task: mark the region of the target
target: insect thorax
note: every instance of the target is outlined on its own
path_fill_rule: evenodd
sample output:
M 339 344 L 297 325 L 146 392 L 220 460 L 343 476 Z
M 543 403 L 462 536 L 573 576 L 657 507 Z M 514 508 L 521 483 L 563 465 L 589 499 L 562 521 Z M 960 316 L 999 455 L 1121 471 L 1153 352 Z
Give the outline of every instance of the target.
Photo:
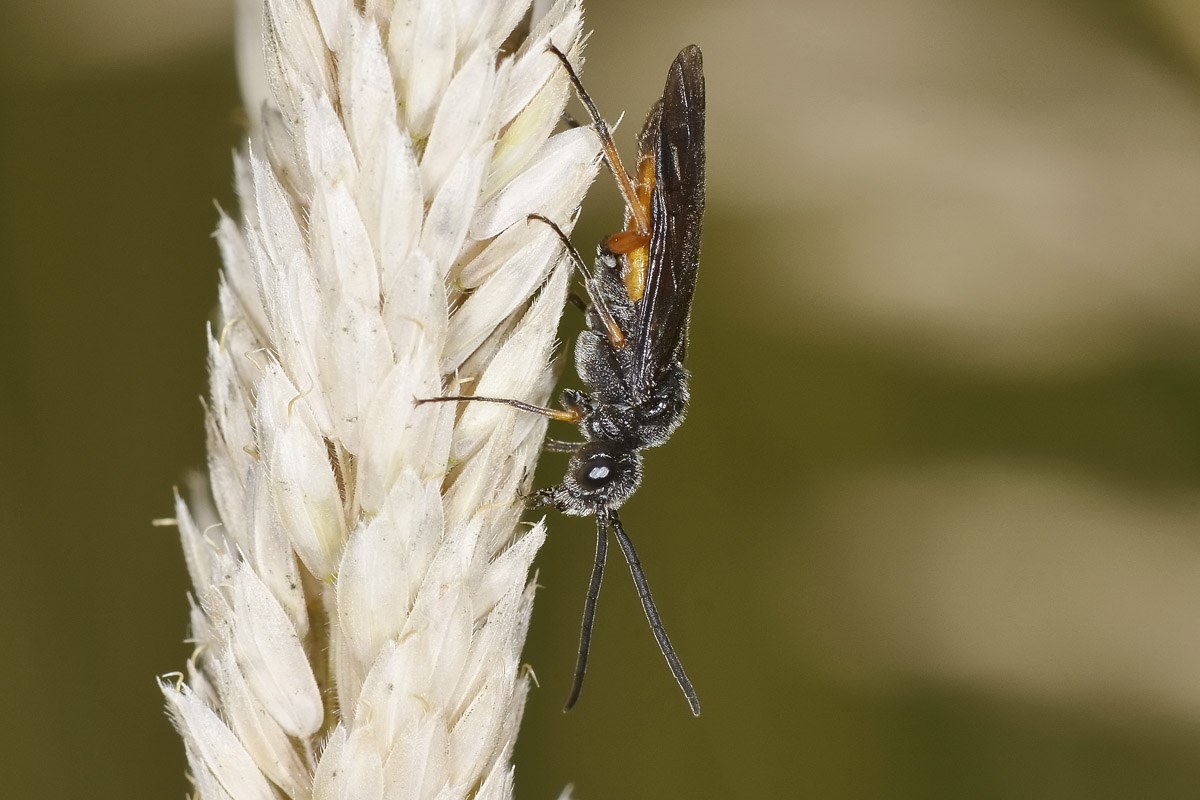
M 603 439 L 625 443 L 636 448 L 655 447 L 664 443 L 684 419 L 689 393 L 687 384 L 688 372 L 677 363 L 649 387 L 638 389 L 633 379 L 634 365 L 630 354 L 612 346 L 603 335 L 592 331 L 583 331 L 576 342 L 577 371 L 588 388 L 587 394 L 564 395 L 564 402 L 581 407 L 584 413 L 581 425 L 588 439 Z

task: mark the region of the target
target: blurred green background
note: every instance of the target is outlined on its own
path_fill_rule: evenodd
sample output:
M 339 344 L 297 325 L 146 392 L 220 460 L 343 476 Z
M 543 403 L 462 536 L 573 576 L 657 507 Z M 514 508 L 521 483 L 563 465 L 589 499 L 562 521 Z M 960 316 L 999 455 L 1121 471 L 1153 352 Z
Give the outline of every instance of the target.
M 1109 798 L 1200 797 L 1200 6 L 1184 1 L 843 0 L 643 3 L 593 0 L 585 80 L 605 115 L 630 114 L 617 139 L 625 152 L 676 51 L 693 40 L 705 49 L 709 102 L 709 207 L 689 366 L 695 374 L 691 418 L 667 447 L 649 454 L 647 484 L 623 512 L 673 638 L 705 705 L 693 720 L 653 643 L 626 572 L 614 563 L 603 594 L 588 685 L 577 711 L 563 715 L 593 541 L 588 521 L 555 518 L 538 563 L 541 591 L 526 656 L 542 683 L 532 694 L 516 757 L 519 797 L 548 799 L 573 782 L 576 797 Z M 0 543 L 4 612 L 0 617 L 0 772 L 6 797 L 184 797 L 183 748 L 165 718 L 153 676 L 180 668 L 188 654 L 186 576 L 174 530 L 149 524 L 171 513 L 171 488 L 203 463 L 204 325 L 216 300 L 215 200 L 234 209 L 229 153 L 242 136 L 227 4 L 77 0 L 0 8 L 0 334 Z M 602 177 L 575 237 L 585 247 L 613 228 L 620 203 Z M 547 456 L 539 482 L 555 480 L 562 457 Z

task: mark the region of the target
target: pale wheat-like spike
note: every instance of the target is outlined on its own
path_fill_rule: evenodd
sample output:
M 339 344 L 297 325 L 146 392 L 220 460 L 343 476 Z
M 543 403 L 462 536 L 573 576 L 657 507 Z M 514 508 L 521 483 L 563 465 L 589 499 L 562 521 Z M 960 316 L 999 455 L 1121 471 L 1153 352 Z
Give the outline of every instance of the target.
M 540 229 L 526 237 L 522 246 L 481 285 L 463 301 L 455 316 L 449 329 L 441 363 L 442 371 L 449 372 L 456 370 L 496 329 L 501 323 L 526 302 L 531 292 L 544 281 L 549 270 L 557 263 L 561 245 L 551 229 L 539 224 Z
M 340 633 L 345 637 L 351 654 L 366 667 L 372 663 L 386 641 L 399 637 L 404 629 L 421 580 L 427 571 L 443 535 L 441 499 L 436 483 L 422 481 L 415 470 L 407 467 L 396 482 L 384 506 L 374 518 L 360 525 L 351 535 L 341 562 L 337 586 Z
M 494 149 L 492 169 L 484 188 L 483 196 L 486 200 L 492 198 L 526 167 L 561 119 L 570 91 L 569 81 L 563 74 L 555 73 L 551 77 L 514 119 L 510 123 Z
M 252 566 L 289 618 L 297 636 L 303 639 L 309 632 L 310 621 L 299 560 L 276 512 L 266 470 L 255 470 L 254 475 L 255 483 L 247 499 L 252 508 L 251 547 L 246 554 Z
M 467 61 L 450 82 L 437 109 L 420 164 L 420 178 L 427 193 L 434 196 L 462 154 L 479 152 L 485 147 L 490 151 L 490 138 L 494 128 L 488 124 L 492 111 L 497 80 L 497 72 L 493 65 L 494 55 L 478 51 Z
M 479 287 L 483 281 L 498 270 L 513 264 L 514 260 L 518 260 L 524 257 L 524 251 L 531 246 L 531 238 L 524 226 L 513 225 L 492 239 L 484 248 L 469 259 L 457 274 L 456 283 L 464 290 L 473 290 Z M 569 230 L 572 226 L 572 221 L 564 220 L 564 230 Z M 461 308 L 455 317 L 461 317 Z M 456 318 L 456 324 L 461 324 L 461 320 Z M 540 241 L 536 235 L 532 241 Z M 546 231 L 552 233 L 547 226 Z
M 304 88 L 301 92 L 300 115 L 300 124 L 296 132 L 298 142 L 303 148 L 303 161 L 308 166 L 312 184 L 312 191 L 327 190 L 333 187 L 343 187 L 352 190 L 358 179 L 358 167 L 344 123 L 332 105 L 333 99 L 326 95 L 316 95 Z M 321 262 L 318 254 L 314 254 L 314 266 L 319 278 L 331 274 L 330 266 Z
M 431 200 L 426 216 L 419 245 L 422 252 L 436 264 L 443 279 L 448 277 L 467 238 L 469 227 L 475 212 L 476 203 L 490 159 L 490 152 L 462 154 Z
M 384 796 L 384 784 L 383 761 L 372 728 L 368 725 L 356 725 L 354 734 L 350 735 L 344 725 L 339 725 L 326 743 L 313 783 L 313 800 L 381 800 Z
M 343 49 L 346 37 L 349 33 L 352 19 L 357 18 L 353 5 L 345 3 L 341 0 L 312 0 L 312 5 L 327 47 L 329 51 L 335 54 L 340 54 Z
M 323 721 L 323 704 L 313 671 L 296 631 L 285 611 L 247 562 L 242 562 L 233 583 L 234 617 L 230 644 L 238 666 L 256 697 L 289 735 L 297 738 L 311 736 L 319 730 Z
M 222 276 L 220 288 L 219 304 L 224 318 L 230 320 L 243 320 L 249 329 L 247 334 L 258 341 L 264 341 L 267 328 L 266 317 L 259 298 L 251 256 L 241 235 L 236 222 L 221 210 L 215 237 L 219 246 L 223 263 L 229 265 Z
M 397 82 L 400 103 L 407 127 L 414 139 L 423 139 L 428 135 L 438 101 L 452 77 L 457 50 L 453 10 L 447 2 L 413 2 L 399 4 L 390 29 L 389 44 L 393 74 Z
M 551 135 L 568 97 L 568 82 L 546 46 L 551 41 L 579 63 L 582 17 L 578 0 L 559 0 L 542 16 L 514 55 L 497 52 L 528 10 L 529 0 L 245 0 L 240 4 L 239 68 L 252 126 L 247 145 L 233 160 L 241 219 L 220 214 L 216 238 L 225 266 L 219 290 L 220 320 L 207 337 L 211 387 L 206 406 L 210 483 L 174 509 L 196 598 L 191 621 L 196 650 L 182 683 L 162 683 L 169 711 L 182 735 L 198 798 L 511 798 L 513 788 L 512 750 L 530 684 L 519 663 L 533 604 L 532 561 L 546 537 L 545 524 L 521 527 L 518 485 L 536 463 L 548 420 L 497 406 L 414 405 L 459 380 L 495 394 L 544 404 L 554 380 L 549 363 L 572 267 L 548 227 L 525 222 L 532 212 L 553 217 L 568 231 L 598 165 L 598 143 L 589 128 Z
M 546 399 L 531 393 L 542 372 L 541 366 L 548 358 L 554 344 L 558 320 L 567 294 L 568 278 L 571 268 L 568 261 L 560 261 L 553 275 L 522 322 L 500 349 L 479 379 L 476 391 L 485 396 L 527 399 L 539 404 Z M 455 430 L 454 455 L 463 458 L 479 443 L 494 436 L 498 423 L 514 419 L 508 408 L 494 404 L 477 403 L 466 407 Z M 517 424 L 534 425 L 544 420 L 531 416 L 522 416 Z M 531 359 L 529 354 L 536 354 L 537 359 Z
M 578 51 L 582 22 L 582 8 L 577 0 L 558 0 L 542 19 L 535 24 L 530 34 L 517 52 L 506 95 L 501 101 L 499 123 L 505 125 L 524 109 L 548 81 L 561 72 L 561 66 L 553 55 L 547 51 L 547 45 L 553 44 L 572 57 L 573 64 L 579 65 Z
M 447 772 L 445 757 L 448 735 L 444 721 L 433 715 L 429 715 L 407 726 L 401 733 L 391 756 L 384 764 L 385 797 L 397 800 L 417 800 L 432 797 L 445 785 Z
M 475 795 L 473 800 L 499 800 L 511 796 L 515 777 L 515 770 L 510 766 L 511 756 L 511 744 L 506 746 L 496 759 L 491 771 Z
M 339 97 L 346 131 L 360 165 L 366 164 L 378 145 L 378 137 L 389 123 L 395 124 L 395 90 L 380 30 L 375 22 L 355 16 L 350 17 L 351 45 L 341 55 L 339 65 Z
M 312 574 L 320 580 L 329 580 L 336 576 L 337 562 L 347 533 L 345 514 L 334 468 L 329 459 L 326 444 L 306 397 L 290 382 L 276 363 L 271 360 L 258 387 L 256 406 L 256 427 L 260 457 L 271 481 L 269 489 L 281 524 L 301 560 Z
M 573 179 L 567 183 L 582 181 L 591 182 L 599 168 L 594 134 L 589 128 L 574 128 L 551 137 L 522 172 L 479 209 L 471 223 L 471 234 L 479 239 L 495 236 L 511 226 L 525 220 L 529 206 L 545 209 L 545 216 L 561 218 L 563 206 L 568 205 L 561 196 L 564 190 L 561 177 L 568 174 Z M 552 180 L 551 175 L 558 176 L 561 180 Z
M 294 124 L 298 117 L 298 106 L 303 90 L 332 96 L 333 53 L 326 48 L 315 11 L 308 0 L 265 0 L 262 17 L 264 64 L 262 70 L 266 73 L 274 104 L 289 124 Z
M 197 788 L 207 797 L 225 796 L 255 800 L 274 800 L 275 796 L 268 781 L 242 743 L 216 713 L 206 705 L 185 684 L 177 688 L 166 681 L 160 681 L 160 687 L 166 699 L 172 718 L 184 739 L 188 759 Z
M 186 565 L 192 584 L 198 586 L 204 584 L 211 573 L 212 548 L 204 539 L 205 533 L 196 523 L 187 505 L 176 489 L 175 496 L 175 522 L 179 531 Z
M 503 608 L 503 614 L 518 613 L 501 602 L 507 599 L 514 603 L 523 595 L 515 576 L 527 574 L 537 551 L 545 539 L 545 524 L 543 519 L 488 564 L 485 574 L 480 578 L 474 599 L 476 603 L 475 616 L 481 618 L 488 613 L 497 613 L 495 609 Z M 506 597 L 516 591 L 514 599 Z M 513 653 L 514 658 L 520 651 Z
M 309 781 L 309 767 L 293 746 L 288 734 L 265 705 L 256 697 L 232 653 L 227 652 L 215 661 L 215 671 L 222 688 L 221 709 L 229 726 L 267 777 L 291 796 L 301 795 Z

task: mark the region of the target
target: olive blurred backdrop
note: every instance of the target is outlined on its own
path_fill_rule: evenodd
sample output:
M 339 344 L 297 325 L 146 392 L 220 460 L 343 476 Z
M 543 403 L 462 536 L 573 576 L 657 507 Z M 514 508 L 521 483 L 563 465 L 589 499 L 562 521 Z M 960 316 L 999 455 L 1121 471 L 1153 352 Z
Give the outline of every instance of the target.
M 845 0 L 652 3 L 592 0 L 586 81 L 605 115 L 630 114 L 617 139 L 625 152 L 677 49 L 693 40 L 705 49 L 709 96 L 709 206 L 689 365 L 695 374 L 691 418 L 667 447 L 650 455 L 646 485 L 624 513 L 670 630 L 705 705 L 693 720 L 657 652 L 625 570 L 614 564 L 602 600 L 589 683 L 577 711 L 563 716 L 592 544 L 589 522 L 553 518 L 527 657 L 538 674 L 517 753 L 519 797 L 550 798 L 571 782 L 578 797 L 1097 798 L 1200 797 L 1200 7 L 1187 0 Z M 171 513 L 171 488 L 203 463 L 204 325 L 215 302 L 214 200 L 234 209 L 229 153 L 242 136 L 227 4 L 201 0 L 62 0 L 0 9 L 0 246 L 0 592 L 1 777 L 5 797 L 184 797 L 183 748 L 165 718 L 153 676 L 181 667 L 186 657 L 186 577 L 174 530 L 149 524 Z M 585 248 L 615 226 L 619 200 L 602 177 L 576 236 Z M 539 481 L 554 480 L 562 457 L 547 456 Z

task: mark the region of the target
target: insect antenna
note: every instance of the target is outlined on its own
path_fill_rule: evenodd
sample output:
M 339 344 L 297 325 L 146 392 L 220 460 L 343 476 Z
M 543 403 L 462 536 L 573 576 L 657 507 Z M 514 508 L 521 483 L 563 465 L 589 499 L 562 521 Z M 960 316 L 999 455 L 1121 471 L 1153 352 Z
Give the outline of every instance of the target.
M 650 590 L 632 542 L 622 528 L 616 511 L 609 510 L 608 514 L 619 544 L 631 571 L 636 588 L 648 621 L 661 650 L 678 684 L 685 695 L 693 714 L 699 717 L 700 711 L 699 700 L 668 637 L 651 596 Z
M 596 511 L 597 531 L 597 540 L 595 558 L 585 602 L 576 668 L 571 692 L 564 708 L 564 712 L 570 710 L 576 703 L 580 695 L 587 666 L 596 607 L 606 561 L 608 543 L 607 539 L 608 511 L 601 506 Z

